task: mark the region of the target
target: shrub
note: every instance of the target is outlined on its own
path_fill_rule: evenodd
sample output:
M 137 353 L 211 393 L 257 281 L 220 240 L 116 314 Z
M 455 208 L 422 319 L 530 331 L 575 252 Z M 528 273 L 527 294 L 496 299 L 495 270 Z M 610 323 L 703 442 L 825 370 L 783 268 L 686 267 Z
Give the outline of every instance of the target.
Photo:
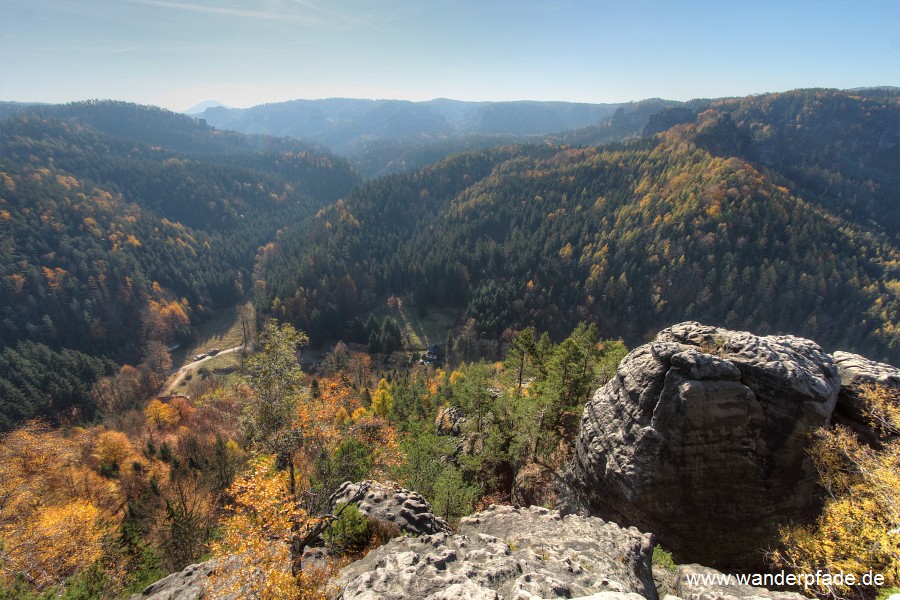
M 816 523 L 803 527 L 789 527 L 781 530 L 784 549 L 774 553 L 776 564 L 809 573 L 818 571 L 852 573 L 858 582 L 869 570 L 884 575 L 884 586 L 895 587 L 900 585 L 900 478 L 900 437 L 893 437 L 894 432 L 900 431 L 900 398 L 894 389 L 879 387 L 868 390 L 863 396 L 871 426 L 883 437 L 875 448 L 860 442 L 855 433 L 843 427 L 817 431 L 809 454 L 818 471 L 820 482 L 828 494 L 828 499 Z M 824 585 L 812 588 L 818 594 L 837 596 L 851 591 L 848 586 Z M 875 589 L 857 587 L 855 591 L 865 593 L 869 598 L 875 594 Z
M 340 554 L 353 554 L 361 552 L 368 544 L 372 536 L 372 526 L 370 520 L 360 512 L 354 504 L 341 503 L 337 508 L 338 517 L 324 535 L 327 547 L 333 552 Z
M 658 544 L 654 546 L 652 554 L 652 566 L 672 571 L 676 570 L 677 566 L 672 557 L 672 553 L 664 549 L 661 545 Z

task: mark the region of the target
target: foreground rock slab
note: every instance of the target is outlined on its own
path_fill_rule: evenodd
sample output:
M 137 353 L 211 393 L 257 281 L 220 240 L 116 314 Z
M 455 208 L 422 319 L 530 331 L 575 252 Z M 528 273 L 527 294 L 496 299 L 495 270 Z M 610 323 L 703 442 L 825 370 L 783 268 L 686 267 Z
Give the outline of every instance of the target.
M 592 597 L 597 594 L 616 593 L 598 596 L 610 600 L 658 599 L 651 570 L 652 537 L 633 528 L 625 529 L 597 518 L 572 515 L 562 517 L 558 512 L 536 507 L 520 509 L 506 506 L 492 506 L 488 510 L 461 520 L 457 536 L 442 533 L 414 538 L 397 538 L 342 570 L 337 583 L 343 599 L 423 600 L 458 599 L 530 599 Z
M 566 476 L 568 486 L 565 510 L 591 514 L 652 532 L 681 558 L 715 566 L 742 568 L 759 566 L 763 550 L 776 541 L 779 522 L 811 520 L 820 506 L 816 473 L 806 453 L 809 432 L 829 424 L 840 386 L 838 371 L 831 357 L 812 341 L 790 336 L 761 336 L 688 322 L 661 331 L 654 342 L 638 347 L 619 364 L 616 377 L 595 393 L 584 410 L 574 459 Z

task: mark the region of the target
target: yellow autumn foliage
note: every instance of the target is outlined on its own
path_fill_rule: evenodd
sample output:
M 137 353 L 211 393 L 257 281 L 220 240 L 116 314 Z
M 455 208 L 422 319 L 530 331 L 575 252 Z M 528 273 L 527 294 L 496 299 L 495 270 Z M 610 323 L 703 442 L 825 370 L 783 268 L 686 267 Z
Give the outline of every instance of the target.
M 102 556 L 102 541 L 107 529 L 100 521 L 101 514 L 97 507 L 89 500 L 77 499 L 67 504 L 43 507 L 31 518 L 15 522 L 2 528 L 3 540 L 4 574 L 10 578 L 20 575 L 40 589 L 53 585 L 63 584 L 67 578 L 90 566 Z
M 39 589 L 61 584 L 69 577 L 91 566 L 102 556 L 102 541 L 110 531 L 107 524 L 114 522 L 122 506 L 122 497 L 117 485 L 99 475 L 82 460 L 82 451 L 100 446 L 105 457 L 119 454 L 117 437 L 97 430 L 75 430 L 67 436 L 40 423 L 31 422 L 0 439 L 0 539 L 4 540 L 0 554 L 0 576 L 7 583 L 21 576 Z
M 293 527 L 302 528 L 316 524 L 288 493 L 288 477 L 286 472 L 275 470 L 275 460 L 269 456 L 259 456 L 253 462 L 248 470 L 235 481 L 230 490 L 236 501 L 227 508 L 232 512 L 222 524 L 222 539 L 212 545 L 213 553 L 220 558 L 220 567 L 210 583 L 210 597 L 215 599 L 236 597 L 263 600 L 289 599 L 300 600 L 325 599 L 324 591 L 306 579 L 310 576 L 295 577 L 291 572 L 291 560 L 289 542 Z
M 782 530 L 783 550 L 775 553 L 776 563 L 803 573 L 823 572 L 854 574 L 858 583 L 868 571 L 883 575 L 885 588 L 900 586 L 900 436 L 900 395 L 883 387 L 873 388 L 863 395 L 871 425 L 884 436 L 877 447 L 861 443 L 854 432 L 842 427 L 818 431 L 810 453 L 828 497 L 822 513 L 814 524 L 803 527 L 789 527 Z M 848 586 L 827 586 L 811 589 L 816 593 L 835 596 L 847 594 Z
M 379 417 L 386 418 L 392 409 L 393 403 L 393 396 L 390 392 L 390 387 L 386 380 L 382 378 L 379 383 L 375 392 L 372 396 L 371 410 L 372 414 Z
M 135 457 L 135 451 L 127 435 L 119 431 L 109 430 L 98 435 L 94 443 L 94 457 L 100 465 L 112 465 L 121 466 L 128 460 Z
M 177 410 L 171 406 L 157 399 L 153 399 L 148 404 L 144 412 L 148 427 L 153 427 L 160 431 L 173 425 L 178 422 L 179 418 Z

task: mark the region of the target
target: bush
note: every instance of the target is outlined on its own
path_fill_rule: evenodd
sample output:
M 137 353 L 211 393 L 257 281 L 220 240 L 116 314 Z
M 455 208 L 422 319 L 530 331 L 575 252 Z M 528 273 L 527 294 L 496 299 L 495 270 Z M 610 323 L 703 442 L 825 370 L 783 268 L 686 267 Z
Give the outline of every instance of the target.
M 434 499 L 432 503 L 434 513 L 452 524 L 456 523 L 460 518 L 469 514 L 473 511 L 476 501 L 480 495 L 479 486 L 467 484 L 460 470 L 452 466 L 447 466 L 435 482 Z
M 324 534 L 326 545 L 331 551 L 341 555 L 358 553 L 365 549 L 372 536 L 372 530 L 371 523 L 367 517 L 360 513 L 355 505 L 342 503 L 337 508 L 338 517 Z
M 652 554 L 652 566 L 657 567 L 671 571 L 676 571 L 677 566 L 672 557 L 672 553 L 664 549 L 661 545 L 658 544 L 654 546 Z

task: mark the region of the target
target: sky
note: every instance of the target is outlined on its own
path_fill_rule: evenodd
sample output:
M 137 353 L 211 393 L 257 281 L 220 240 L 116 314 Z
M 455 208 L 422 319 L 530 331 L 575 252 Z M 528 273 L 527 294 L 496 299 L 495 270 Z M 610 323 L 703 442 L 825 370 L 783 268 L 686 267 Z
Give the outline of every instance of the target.
M 46 0 L 0 0 L 0 100 L 54 103 L 88 99 L 124 100 L 182 111 L 202 101 L 215 100 L 236 108 L 300 98 L 363 98 L 493 100 L 559 100 L 581 102 L 620 102 L 655 97 L 678 100 L 745 95 L 811 87 L 846 88 L 900 84 L 900 0 L 517 0 Z

